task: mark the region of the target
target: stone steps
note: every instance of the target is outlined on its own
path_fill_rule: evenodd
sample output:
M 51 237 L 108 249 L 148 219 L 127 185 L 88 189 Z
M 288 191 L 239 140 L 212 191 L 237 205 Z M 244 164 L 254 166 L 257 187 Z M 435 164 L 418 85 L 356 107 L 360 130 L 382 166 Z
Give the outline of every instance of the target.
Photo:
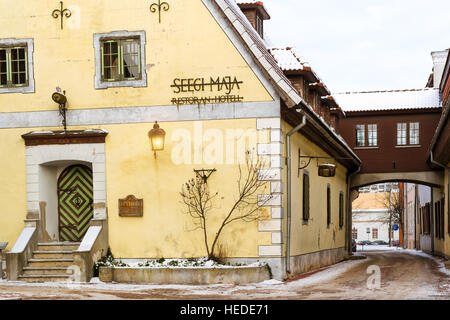
M 23 275 L 70 275 L 72 274 L 72 270 L 67 267 L 25 267 L 23 270 Z
M 62 251 L 58 250 L 60 251 L 33 251 L 33 258 L 36 259 L 73 259 L 73 251 Z
M 34 258 L 28 260 L 28 266 L 31 267 L 69 267 L 69 266 L 73 265 L 74 260 L 72 259 L 34 259 Z
M 65 242 L 53 242 L 51 243 L 38 243 L 36 249 L 33 253 L 32 258 L 27 261 L 27 265 L 23 269 L 23 274 L 19 276 L 19 280 L 29 282 L 66 282 L 70 280 L 73 271 L 69 267 L 74 264 L 73 255 L 73 251 L 77 250 L 80 244 L 81 243 Z
M 69 275 L 22 275 L 18 277 L 20 281 L 33 282 L 67 282 L 69 281 L 71 276 Z
M 55 242 L 51 243 L 38 243 L 37 251 L 72 251 L 77 250 L 80 244 L 81 243 L 61 242 Z

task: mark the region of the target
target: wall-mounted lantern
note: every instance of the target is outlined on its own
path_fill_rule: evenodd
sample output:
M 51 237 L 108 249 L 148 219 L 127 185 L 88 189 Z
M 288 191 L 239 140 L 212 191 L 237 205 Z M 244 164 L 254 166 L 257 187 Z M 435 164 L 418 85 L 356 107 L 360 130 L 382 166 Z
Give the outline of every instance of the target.
M 318 175 L 322 177 L 334 177 L 336 172 L 336 165 L 334 164 L 327 163 L 323 164 L 319 164 L 319 159 L 332 159 L 336 160 L 341 159 L 349 159 L 347 158 L 333 158 L 329 157 L 311 156 L 301 156 L 299 152 L 299 166 L 298 171 L 300 175 L 300 170 L 304 169 L 309 166 L 309 165 L 313 159 L 315 159 L 317 163 L 318 171 Z M 303 159 L 307 159 L 307 161 L 305 160 Z
M 164 150 L 165 140 L 165 136 L 166 134 L 164 130 L 160 128 L 159 124 L 156 121 L 153 127 L 153 129 L 148 132 L 148 135 L 150 139 L 152 148 L 152 152 L 153 150 L 156 159 L 156 152 L 158 151 L 162 151 Z
M 334 177 L 335 175 L 336 169 L 336 165 L 332 164 L 320 164 L 318 167 L 318 175 L 322 177 Z
M 59 106 L 59 111 L 60 115 L 62 118 L 62 123 L 64 127 L 64 131 L 66 131 L 67 124 L 66 123 L 66 106 L 67 98 L 65 95 L 66 91 L 61 92 L 61 88 L 57 87 L 56 90 L 57 91 L 52 94 L 52 100 L 58 104 Z

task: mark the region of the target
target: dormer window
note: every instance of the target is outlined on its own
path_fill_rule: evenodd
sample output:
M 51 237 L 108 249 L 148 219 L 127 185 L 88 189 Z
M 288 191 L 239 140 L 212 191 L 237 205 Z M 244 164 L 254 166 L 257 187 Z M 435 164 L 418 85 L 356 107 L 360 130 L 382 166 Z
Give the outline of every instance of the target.
M 263 37 L 264 32 L 263 27 L 263 20 L 260 16 L 260 15 L 257 14 L 256 17 L 256 30 L 261 37 L 262 39 Z
M 267 12 L 263 5 L 262 1 L 256 1 L 258 2 L 248 3 L 244 2 L 238 3 L 238 5 L 247 18 L 250 23 L 260 36 L 262 39 L 264 34 L 264 29 L 263 25 L 265 20 L 269 20 L 270 16 Z

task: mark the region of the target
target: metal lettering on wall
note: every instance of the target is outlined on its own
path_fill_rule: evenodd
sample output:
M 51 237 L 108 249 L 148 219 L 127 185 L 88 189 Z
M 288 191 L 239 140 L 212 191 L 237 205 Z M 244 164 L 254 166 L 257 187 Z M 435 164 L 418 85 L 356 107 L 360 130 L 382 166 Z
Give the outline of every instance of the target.
M 245 99 L 238 94 L 232 94 L 233 91 L 241 89 L 243 82 L 238 80 L 237 77 L 226 76 L 224 77 L 210 77 L 209 79 L 201 78 L 191 78 L 183 79 L 177 78 L 173 80 L 173 84 L 171 86 L 175 94 L 191 93 L 192 94 L 197 92 L 202 93 L 208 92 L 213 94 L 198 97 L 189 96 L 177 97 L 172 98 L 172 104 L 176 105 L 218 103 L 226 103 L 241 102 Z
M 126 217 L 142 217 L 143 215 L 143 199 L 137 199 L 134 195 L 130 195 L 123 199 L 119 199 L 119 216 Z

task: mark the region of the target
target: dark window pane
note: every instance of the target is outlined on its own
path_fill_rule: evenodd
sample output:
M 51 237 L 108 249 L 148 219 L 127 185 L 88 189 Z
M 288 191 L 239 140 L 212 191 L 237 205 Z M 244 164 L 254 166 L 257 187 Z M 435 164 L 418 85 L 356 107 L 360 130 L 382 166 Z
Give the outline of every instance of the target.
M 19 59 L 25 59 L 25 50 L 24 48 L 20 48 L 19 50 L 18 48 L 19 54 Z
M 111 53 L 117 54 L 118 52 L 118 43 L 116 42 L 112 42 L 110 43 L 111 45 Z
M 17 49 L 11 49 L 11 59 L 13 60 L 17 60 L 18 56 L 17 53 Z
M 19 77 L 17 73 L 13 73 L 12 76 L 12 83 L 14 84 L 18 84 L 19 82 Z
M 104 78 L 106 79 L 110 79 L 111 77 L 111 69 L 109 67 L 105 67 L 104 70 Z
M 4 62 L 0 62 L 0 73 L 6 73 L 7 71 L 7 64 L 5 60 Z
M 104 44 L 104 54 L 109 54 L 110 52 L 110 43 L 106 42 Z
M 25 72 L 25 61 L 19 61 L 19 71 L 24 72 Z
M 0 74 L 0 85 L 6 85 L 7 83 L 7 75 L 5 74 Z
M 20 73 L 20 84 L 25 84 L 26 82 L 26 77 L 25 73 Z
M 104 58 L 104 64 L 105 68 L 108 66 L 112 65 L 111 64 L 110 62 L 111 60 L 109 55 L 105 55 Z
M 5 61 L 6 59 L 6 50 L 0 50 L 0 61 Z

